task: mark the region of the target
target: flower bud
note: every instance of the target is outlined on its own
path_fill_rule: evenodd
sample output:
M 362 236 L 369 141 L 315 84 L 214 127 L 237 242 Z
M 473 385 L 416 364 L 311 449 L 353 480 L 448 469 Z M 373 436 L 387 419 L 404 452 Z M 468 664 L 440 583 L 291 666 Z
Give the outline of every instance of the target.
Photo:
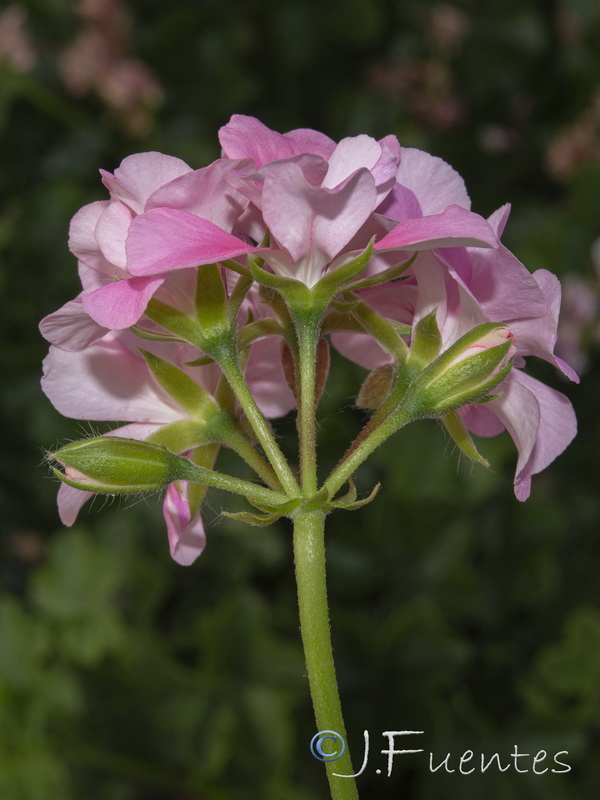
M 179 478 L 179 458 L 160 445 L 124 438 L 102 436 L 69 444 L 48 455 L 49 462 L 55 462 L 63 468 L 64 472 L 52 465 L 53 471 L 62 481 L 75 488 L 93 492 L 110 494 L 133 493 L 161 489 Z
M 428 416 L 441 416 L 467 404 L 483 400 L 509 373 L 516 350 L 516 339 L 507 327 L 496 323 L 484 323 L 463 336 L 422 371 L 412 383 L 407 393 L 406 402 L 414 403 L 415 415 Z

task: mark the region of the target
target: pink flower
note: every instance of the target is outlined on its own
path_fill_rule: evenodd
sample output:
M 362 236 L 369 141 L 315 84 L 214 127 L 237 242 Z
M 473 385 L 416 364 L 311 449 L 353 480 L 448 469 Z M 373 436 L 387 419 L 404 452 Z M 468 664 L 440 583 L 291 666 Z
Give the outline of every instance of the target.
M 376 236 L 375 253 L 386 253 L 410 252 L 437 247 L 473 246 L 492 247 L 498 243 L 488 224 L 465 206 L 465 195 L 455 190 L 453 183 L 433 201 L 423 207 L 410 201 L 411 189 L 397 182 L 405 172 L 411 181 L 414 167 L 402 168 L 403 154 L 395 137 L 387 136 L 379 142 L 365 135 L 346 138 L 337 145 L 314 131 L 300 130 L 281 135 L 271 131 L 252 118 L 237 116 L 219 134 L 226 155 L 253 159 L 255 170 L 235 168 L 228 171 L 227 180 L 250 204 L 247 214 L 238 220 L 238 232 L 246 238 L 231 234 L 216 223 L 190 211 L 156 207 L 137 217 L 130 226 L 126 243 L 127 268 L 130 274 L 148 279 L 169 271 L 258 252 L 276 274 L 297 278 L 312 287 L 325 271 L 336 269 L 366 247 L 372 236 Z M 449 167 L 434 158 L 428 174 L 427 191 L 433 196 L 435 181 L 446 186 Z M 268 229 L 272 246 L 259 249 L 258 242 Z
M 241 168 L 242 163 L 217 160 L 208 167 L 194 171 L 180 159 L 158 153 L 143 153 L 127 157 L 113 174 L 102 171 L 103 181 L 111 196 L 110 201 L 97 201 L 82 208 L 71 221 L 69 247 L 79 262 L 79 270 L 84 290 L 81 298 L 83 309 L 96 324 L 107 329 L 123 329 L 135 324 L 142 315 L 149 301 L 165 280 L 165 275 L 158 272 L 149 277 L 136 277 L 129 271 L 126 246 L 130 226 L 138 215 L 155 208 L 199 218 L 207 225 L 217 228 L 226 239 L 234 238 L 227 234 L 247 205 L 247 200 L 226 182 L 225 175 L 233 167 Z
M 435 309 L 442 340 L 442 352 L 479 324 L 492 321 L 508 325 L 516 343 L 515 368 L 497 390 L 499 397 L 482 405 L 469 404 L 459 412 L 467 426 L 473 433 L 483 436 L 493 436 L 507 429 L 519 451 L 515 477 L 515 494 L 520 501 L 529 497 L 532 476 L 545 468 L 565 449 L 576 434 L 576 421 L 571 404 L 563 394 L 524 373 L 525 356 L 536 356 L 552 363 L 571 380 L 578 381 L 577 375 L 566 363 L 554 355 L 560 300 L 560 285 L 557 278 L 544 269 L 531 274 L 505 247 L 495 249 L 461 248 L 420 254 L 404 281 L 359 292 L 361 298 L 387 318 L 412 326 Z M 361 333 L 333 335 L 334 345 L 347 357 L 371 369 L 390 361 L 389 357 L 372 339 Z M 503 208 L 489 219 L 491 226 L 500 234 L 509 209 Z
M 143 341 L 127 331 L 106 332 L 90 343 L 77 324 L 60 327 L 61 320 L 81 320 L 81 304 L 72 300 L 75 313 L 65 315 L 64 308 L 44 321 L 42 330 L 70 349 L 53 345 L 44 363 L 43 390 L 59 412 L 74 419 L 124 422 L 128 423 L 104 435 L 144 440 L 153 437 L 166 428 L 194 418 L 189 409 L 181 406 L 156 380 L 139 350 L 140 346 L 183 370 L 199 387 L 210 395 L 214 393 L 221 373 L 215 365 L 191 367 L 185 363 L 198 358 L 199 352 L 190 345 Z M 272 417 L 286 413 L 296 403 L 286 384 L 280 358 L 275 357 L 276 340 L 271 338 L 252 345 L 246 370 L 248 380 L 257 402 L 267 416 Z M 172 557 L 180 564 L 189 565 L 202 551 L 205 541 L 200 511 L 191 515 L 186 482 L 181 482 L 168 488 L 163 506 Z M 61 484 L 58 495 L 59 516 L 68 527 L 74 523 L 81 508 L 94 494 Z

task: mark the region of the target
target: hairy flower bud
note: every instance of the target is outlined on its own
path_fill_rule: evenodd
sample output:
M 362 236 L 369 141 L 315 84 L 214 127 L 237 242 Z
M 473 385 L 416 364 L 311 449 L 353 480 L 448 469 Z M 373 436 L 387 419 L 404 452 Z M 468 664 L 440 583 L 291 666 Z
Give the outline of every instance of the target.
M 52 465 L 54 472 L 62 481 L 75 488 L 93 492 L 110 494 L 133 493 L 161 489 L 180 478 L 178 466 L 180 459 L 162 446 L 148 442 L 116 437 L 98 437 L 69 444 L 48 455 L 48 461 L 57 463 L 65 472 Z
M 408 391 L 406 401 L 414 404 L 415 416 L 441 416 L 467 404 L 483 400 L 509 373 L 516 350 L 516 339 L 506 326 L 484 322 L 462 337 L 444 352 L 416 377 Z

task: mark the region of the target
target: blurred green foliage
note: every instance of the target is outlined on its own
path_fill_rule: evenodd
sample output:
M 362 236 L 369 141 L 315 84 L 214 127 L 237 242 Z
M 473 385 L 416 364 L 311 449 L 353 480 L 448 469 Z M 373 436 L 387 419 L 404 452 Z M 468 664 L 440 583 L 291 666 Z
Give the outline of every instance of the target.
M 252 113 L 277 130 L 313 126 L 333 136 L 396 133 L 402 144 L 421 147 L 446 159 L 464 175 L 477 211 L 486 215 L 507 200 L 514 204 L 506 240 L 529 268 L 592 279 L 591 245 L 599 235 L 600 154 L 600 6 L 591 0 L 457 0 L 453 2 L 334 0 L 327 4 L 313 0 L 130 0 L 128 7 L 106 0 L 25 0 L 12 6 L 12 33 L 0 40 L 0 278 L 2 457 L 0 461 L 0 799 L 5 800 L 311 800 L 328 797 L 322 766 L 308 752 L 314 729 L 299 639 L 289 530 L 284 523 L 260 531 L 217 516 L 227 498 L 211 494 L 206 554 L 189 570 L 170 562 L 159 508 L 153 498 L 130 507 L 96 502 L 71 531 L 59 528 L 53 481 L 47 479 L 39 448 L 79 436 L 85 425 L 60 418 L 39 390 L 40 364 L 47 347 L 36 332 L 37 321 L 78 292 L 75 263 L 66 246 L 69 219 L 82 204 L 103 197 L 96 170 L 113 168 L 129 153 L 158 148 L 200 167 L 218 155 L 217 130 L 234 113 Z M 600 564 L 598 471 L 600 371 L 596 351 L 580 388 L 566 386 L 543 364 L 538 374 L 573 398 L 583 435 L 548 471 L 534 479 L 533 497 L 522 506 L 512 496 L 515 450 L 506 436 L 480 444 L 494 468 L 488 472 L 460 461 L 435 423 L 414 425 L 378 451 L 358 476 L 363 491 L 382 480 L 377 501 L 350 516 L 340 512 L 329 519 L 328 552 L 334 645 L 351 744 L 359 763 L 364 729 L 371 734 L 371 759 L 358 784 L 364 798 L 535 800 L 593 800 L 600 790 Z M 352 404 L 362 372 L 336 356 L 322 407 L 322 470 L 332 466 L 362 423 Z M 455 766 L 465 750 L 509 758 L 516 744 L 525 753 L 568 751 L 569 773 L 527 772 L 430 773 L 425 755 L 433 751 L 437 764 L 450 752 Z M 421 756 L 397 756 L 392 777 L 380 775 L 383 730 L 423 730 Z M 293 421 L 278 423 L 285 446 L 293 439 Z

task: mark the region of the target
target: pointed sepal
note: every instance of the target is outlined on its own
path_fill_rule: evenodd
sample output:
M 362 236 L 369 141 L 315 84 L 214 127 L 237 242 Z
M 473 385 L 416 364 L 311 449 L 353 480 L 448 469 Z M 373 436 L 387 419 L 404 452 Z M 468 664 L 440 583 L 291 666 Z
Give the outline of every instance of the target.
M 443 417 L 443 422 L 444 426 L 454 442 L 465 456 L 487 468 L 491 465 L 478 451 L 463 421 L 457 412 L 452 412 Z

